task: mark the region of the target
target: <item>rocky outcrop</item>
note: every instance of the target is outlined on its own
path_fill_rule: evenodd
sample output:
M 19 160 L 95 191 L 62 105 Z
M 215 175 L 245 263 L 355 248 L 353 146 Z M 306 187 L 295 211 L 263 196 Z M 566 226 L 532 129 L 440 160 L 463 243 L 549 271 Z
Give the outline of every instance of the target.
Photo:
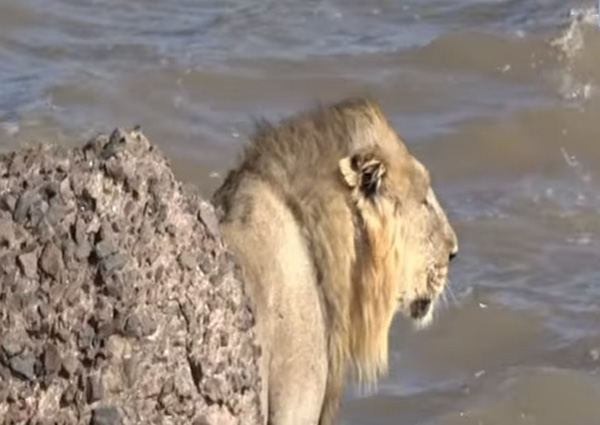
M 78 149 L 42 146 L 0 155 L 0 424 L 198 424 L 257 424 L 260 418 L 258 395 L 260 383 L 257 374 L 253 319 L 239 276 L 239 271 L 219 235 L 217 220 L 212 206 L 176 181 L 165 157 L 138 131 L 116 130 L 111 136 L 101 135 Z

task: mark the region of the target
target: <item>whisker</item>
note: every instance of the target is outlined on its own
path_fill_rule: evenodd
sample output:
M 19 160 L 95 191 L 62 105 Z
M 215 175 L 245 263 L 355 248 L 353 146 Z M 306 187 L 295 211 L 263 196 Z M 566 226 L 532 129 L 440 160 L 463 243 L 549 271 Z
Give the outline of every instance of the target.
M 447 283 L 446 288 L 449 294 L 451 299 L 452 299 L 453 303 L 454 306 L 458 306 L 458 300 L 454 293 L 453 289 L 452 291 L 452 286 L 453 284 L 450 278 L 448 276 L 447 281 Z
M 441 295 L 442 305 L 447 308 L 449 305 L 447 296 L 446 291 L 442 291 L 440 295 Z

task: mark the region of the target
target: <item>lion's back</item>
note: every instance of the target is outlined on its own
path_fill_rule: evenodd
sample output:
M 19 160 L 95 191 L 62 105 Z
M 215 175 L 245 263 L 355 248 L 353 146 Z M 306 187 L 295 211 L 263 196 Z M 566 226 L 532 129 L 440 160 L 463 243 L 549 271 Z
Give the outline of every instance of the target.
M 309 398 L 302 403 L 308 421 L 316 412 L 317 420 L 325 390 L 327 371 L 327 358 L 325 317 L 317 283 L 315 266 L 305 240 L 290 208 L 265 181 L 245 175 L 240 181 L 226 183 L 215 195 L 216 202 L 228 206 L 222 222 L 223 235 L 242 267 L 246 288 L 252 301 L 257 322 L 257 334 L 262 353 L 260 366 L 265 392 L 263 396 L 263 408 L 267 409 L 267 399 L 272 405 L 281 406 L 279 415 L 304 415 L 291 409 L 299 403 L 276 398 L 288 396 L 290 386 L 299 386 L 295 394 L 307 394 Z M 306 360 L 289 362 L 290 358 Z M 307 379 L 313 373 L 313 379 Z

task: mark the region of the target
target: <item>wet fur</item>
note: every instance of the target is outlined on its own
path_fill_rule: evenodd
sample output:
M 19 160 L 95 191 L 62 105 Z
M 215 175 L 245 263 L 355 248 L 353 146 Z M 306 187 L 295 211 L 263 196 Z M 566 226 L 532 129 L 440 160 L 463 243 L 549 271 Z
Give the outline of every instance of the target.
M 257 315 L 259 342 L 262 347 L 263 408 L 272 425 L 311 424 L 329 425 L 335 422 L 347 371 L 360 383 L 371 385 L 388 369 L 388 332 L 395 312 L 399 310 L 407 315 L 409 302 L 420 296 L 437 297 L 445 284 L 448 254 L 456 248 L 456 238 L 430 187 L 427 170 L 408 152 L 376 103 L 370 99 L 355 98 L 301 113 L 274 126 L 264 121 L 260 123 L 238 166 L 231 172 L 212 200 L 224 213 L 222 224 L 225 237 L 240 260 L 245 273 L 246 284 Z M 274 335 L 280 335 L 284 342 L 278 345 Z

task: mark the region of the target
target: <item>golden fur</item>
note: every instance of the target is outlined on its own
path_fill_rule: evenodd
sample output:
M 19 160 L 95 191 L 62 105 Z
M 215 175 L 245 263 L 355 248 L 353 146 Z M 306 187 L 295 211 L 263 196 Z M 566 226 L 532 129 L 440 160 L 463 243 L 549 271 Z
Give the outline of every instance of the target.
M 262 351 L 260 370 L 263 383 L 262 401 L 266 419 L 272 425 L 334 424 L 347 373 L 351 371 L 358 382 L 371 386 L 386 371 L 388 360 L 388 333 L 395 312 L 399 311 L 419 323 L 426 324 L 431 316 L 437 298 L 444 288 L 449 260 L 457 251 L 457 239 L 431 188 L 427 170 L 408 151 L 388 122 L 379 106 L 370 99 L 352 98 L 293 116 L 274 126 L 264 122 L 260 123 L 238 166 L 229 175 L 212 200 L 224 213 L 222 224 L 225 238 L 240 261 L 257 320 L 258 338 Z

